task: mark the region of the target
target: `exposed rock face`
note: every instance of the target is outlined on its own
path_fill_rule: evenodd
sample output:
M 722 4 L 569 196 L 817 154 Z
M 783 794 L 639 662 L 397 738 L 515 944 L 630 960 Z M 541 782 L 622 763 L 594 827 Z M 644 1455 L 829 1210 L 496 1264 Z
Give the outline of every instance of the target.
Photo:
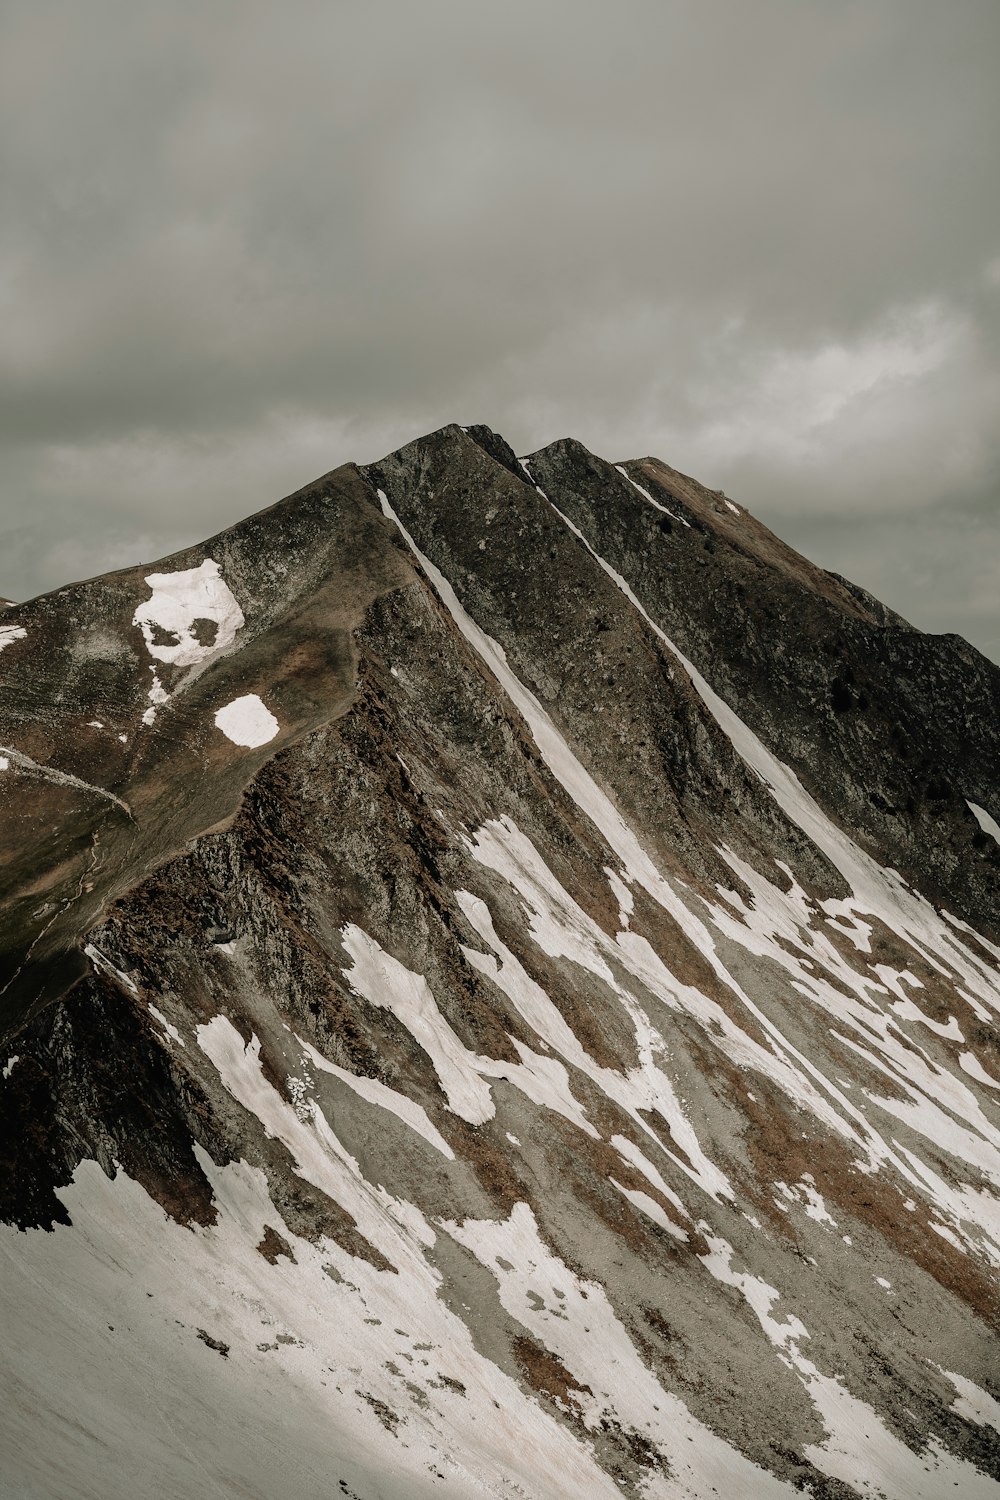
M 149 568 L 131 569 L 64 589 L 8 611 L 0 631 L 0 756 L 10 763 L 0 790 L 4 814 L 0 830 L 0 864 L 5 914 L 2 942 L 15 976 L 3 984 L 0 1019 L 7 1024 L 67 986 L 86 967 L 76 938 L 87 931 L 108 901 L 189 840 L 231 817 L 254 773 L 282 747 L 344 711 L 353 700 L 356 664 L 352 635 L 373 598 L 412 576 L 406 560 L 398 555 L 356 469 L 346 468 L 200 546 Z M 214 714 L 249 699 L 266 700 L 278 716 L 273 732 L 239 744 L 215 727 Z M 254 601 L 246 616 L 237 599 Z
M 575 443 L 562 441 L 532 456 L 531 474 L 604 559 L 626 577 L 641 603 L 726 701 L 738 707 L 750 725 L 795 771 L 809 791 L 865 844 L 929 896 L 964 909 L 995 935 L 1000 846 L 980 829 L 965 800 L 995 802 L 1000 781 L 1000 669 L 957 636 L 930 636 L 915 630 L 861 589 L 806 562 L 732 501 L 650 458 L 613 470 Z
M 5 885 L 0 1177 L 2 1451 L 12 1493 L 36 1497 L 351 1496 L 894 1496 L 999 1496 L 1000 1013 L 998 670 L 959 640 L 922 636 L 852 585 L 811 567 L 731 502 L 650 459 L 614 467 L 565 442 L 522 461 L 489 429 L 448 427 L 362 471 L 349 466 L 199 548 L 6 610 L 0 632 L 0 863 Z

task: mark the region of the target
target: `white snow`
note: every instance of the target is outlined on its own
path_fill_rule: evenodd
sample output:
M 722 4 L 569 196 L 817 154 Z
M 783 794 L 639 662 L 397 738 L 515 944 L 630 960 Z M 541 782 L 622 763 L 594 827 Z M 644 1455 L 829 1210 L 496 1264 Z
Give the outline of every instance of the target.
M 498 984 L 528 1025 L 558 1054 L 630 1114 L 639 1129 L 664 1149 L 639 1111 L 654 1106 L 666 1119 L 685 1156 L 665 1152 L 674 1165 L 712 1197 L 733 1195 L 726 1176 L 707 1158 L 663 1068 L 653 1059 L 667 1050 L 633 997 L 615 985 L 604 955 L 616 951 L 610 941 L 561 888 L 533 846 L 508 818 L 483 825 L 468 846 L 478 861 L 505 877 L 520 894 L 531 917 L 531 935 L 549 956 L 566 956 L 608 981 L 633 1021 L 641 1060 L 639 1067 L 627 1075 L 595 1063 L 546 993 L 529 975 L 496 933 L 487 904 L 465 891 L 456 892 L 456 900 L 472 925 L 497 956 L 487 968 L 485 957 L 464 946 L 464 955 Z
M 576 1035 L 544 991 L 527 973 L 519 961 L 496 933 L 490 910 L 484 901 L 467 891 L 456 891 L 456 902 L 477 933 L 493 952 L 490 956 L 463 944 L 462 951 L 467 960 L 482 973 L 486 974 L 503 991 L 526 1022 L 549 1047 L 585 1072 L 594 1068 Z M 469 843 L 470 850 L 479 858 L 493 830 L 486 824 Z
M 839 1379 L 822 1374 L 800 1355 L 796 1362 L 828 1433 L 823 1444 L 804 1446 L 803 1455 L 831 1477 L 838 1478 L 871 1500 L 943 1500 L 943 1496 L 961 1496 L 961 1500 L 996 1500 L 997 1484 L 964 1460 L 947 1453 L 934 1435 L 921 1453 L 914 1453 L 892 1432 L 869 1405 L 852 1395 Z
M 617 471 L 642 498 L 658 511 L 665 514 L 678 521 L 690 529 L 690 523 L 685 519 L 659 502 L 642 486 L 632 479 L 622 465 L 614 465 Z
M 1000 1083 L 986 1072 L 976 1056 L 970 1052 L 966 1051 L 959 1054 L 959 1064 L 964 1071 L 978 1082 L 991 1088 L 1000 1090 Z
M 10 761 L 8 757 L 4 756 L 0 756 L 0 771 L 7 771 L 10 767 Z
M 670 1188 L 656 1168 L 636 1145 L 626 1137 L 616 1134 L 611 1137 L 610 1143 L 626 1161 L 643 1174 L 654 1188 L 685 1218 L 691 1218 L 679 1196 Z M 668 1220 L 666 1227 L 673 1236 L 683 1241 L 689 1240 L 686 1231 Z
M 298 1174 L 347 1209 L 362 1232 L 394 1263 L 412 1262 L 419 1244 L 433 1243 L 433 1234 L 422 1220 L 415 1222 L 413 1207 L 366 1183 L 355 1160 L 341 1144 L 316 1101 L 304 1093 L 293 1105 L 288 1103 L 265 1078 L 260 1058 L 261 1041 L 254 1035 L 246 1045 L 228 1018 L 217 1016 L 197 1029 L 198 1044 L 215 1066 L 226 1089 L 263 1124 L 266 1134 L 282 1142 L 291 1156 Z
M 0 1076 L 5 1080 L 9 1078 L 15 1066 L 20 1060 L 20 1055 L 14 1054 L 9 1057 L 7 1062 L 3 1068 Z
M 0 651 L 2 651 L 11 644 L 20 639 L 26 638 L 27 632 L 23 627 L 15 626 L 0 626 Z
M 604 872 L 619 907 L 619 922 L 622 930 L 628 930 L 634 909 L 634 894 L 618 873 L 609 866 L 606 866 Z
M 637 1112 L 640 1107 L 658 1108 L 691 1162 L 672 1157 L 673 1163 L 712 1195 L 732 1196 L 727 1179 L 706 1157 L 659 1061 L 668 1051 L 662 1036 L 644 1012 L 638 998 L 615 982 L 609 964 L 622 964 L 636 981 L 672 1010 L 684 1010 L 693 1015 L 737 1066 L 754 1068 L 838 1130 L 851 1135 L 851 1129 L 781 1052 L 767 1050 L 740 1028 L 719 1004 L 693 987 L 679 983 L 645 939 L 631 932 L 619 932 L 613 942 L 562 888 L 531 843 L 508 817 L 484 824 L 467 844 L 477 860 L 507 880 L 520 896 L 530 920 L 530 934 L 548 955 L 569 957 L 608 983 L 632 1019 L 643 1064 L 629 1076 L 595 1066 L 543 991 L 528 978 L 494 933 L 486 904 L 459 891 L 455 897 L 482 937 L 504 959 L 496 977 L 526 1019 L 554 1047 L 632 1115 L 642 1130 L 652 1134 Z
M 363 1099 L 391 1112 L 430 1144 L 448 1160 L 455 1160 L 455 1154 L 451 1147 L 431 1121 L 424 1107 L 375 1078 L 355 1074 L 329 1061 L 306 1040 L 296 1037 L 314 1068 L 338 1078 Z
M 341 935 L 355 966 L 345 974 L 353 989 L 374 1005 L 390 1009 L 428 1055 L 452 1111 L 473 1124 L 480 1124 L 496 1115 L 489 1079 L 506 1079 L 540 1107 L 558 1112 L 592 1136 L 598 1135 L 570 1090 L 566 1067 L 556 1059 L 539 1055 L 515 1038 L 510 1039 L 521 1060 L 517 1065 L 470 1052 L 441 1013 L 425 977 L 408 969 L 384 950 L 357 926 L 348 926 Z M 466 956 L 483 972 L 496 979 L 494 959 L 465 949 Z
M 113 965 L 94 945 L 88 943 L 84 949 L 85 954 L 90 958 L 94 965 L 119 981 L 134 995 L 138 994 L 137 987 L 131 978 Z
M 560 1114 L 595 1139 L 599 1134 L 572 1092 L 567 1068 L 557 1059 L 535 1053 L 516 1037 L 510 1039 L 521 1060 L 519 1067 L 499 1062 L 490 1062 L 488 1071 L 500 1078 L 505 1078 L 541 1108 Z
M 176 1225 L 121 1169 L 111 1181 L 94 1162 L 82 1162 L 70 1186 L 58 1190 L 72 1222 L 50 1233 L 0 1226 L 0 1320 L 6 1349 L 31 1350 L 0 1405 L 3 1493 L 43 1500 L 133 1500 L 137 1494 L 173 1500 L 240 1495 L 250 1500 L 304 1500 L 352 1494 L 364 1500 L 511 1500 L 616 1500 L 620 1492 L 583 1444 L 477 1350 L 466 1325 L 436 1296 L 440 1278 L 420 1252 L 395 1275 L 349 1255 L 330 1240 L 311 1243 L 292 1234 L 269 1198 L 265 1174 L 238 1161 L 219 1169 L 197 1145 L 197 1158 L 211 1184 L 219 1221 L 207 1228 Z M 269 1264 L 256 1250 L 268 1225 L 282 1233 L 296 1257 Z M 379 1400 L 398 1422 L 395 1436 L 385 1429 L 369 1402 Z M 227 1359 L 200 1341 L 199 1328 L 231 1347 Z
M 983 1390 L 968 1378 L 948 1370 L 941 1371 L 952 1384 L 958 1394 L 953 1404 L 954 1410 L 967 1420 L 982 1426 L 991 1426 L 1000 1434 L 1000 1402 Z
M 162 685 L 155 666 L 150 668 L 152 675 L 152 683 L 148 693 L 150 704 L 142 716 L 142 722 L 147 725 L 151 725 L 156 721 L 156 707 L 168 701 L 169 695 Z
M 182 1047 L 186 1045 L 179 1031 L 165 1016 L 157 1007 L 149 1002 L 148 1007 L 149 1012 L 160 1025 L 169 1038 L 177 1043 Z
M 898 1018 L 920 1022 L 941 1037 L 963 1043 L 965 1039 L 959 1025 L 958 1019 L 953 1014 L 946 1023 L 938 1022 L 929 1017 L 911 1000 L 907 999 L 895 1002 L 890 1008 Z
M 990 834 L 1000 844 L 1000 824 L 987 812 L 981 807 L 971 801 L 967 801 L 967 805 L 979 824 L 982 830 Z
M 243 611 L 221 575 L 220 565 L 208 557 L 197 568 L 169 573 L 154 573 L 146 576 L 145 581 L 152 591 L 150 598 L 136 607 L 132 623 L 141 627 L 149 654 L 158 660 L 179 667 L 192 666 L 227 648 L 244 622 Z M 218 627 L 210 644 L 202 644 L 192 629 L 196 621 L 211 621 Z M 154 633 L 157 629 L 176 638 L 163 644 L 157 643 Z
M 641 1190 L 626 1188 L 612 1176 L 609 1181 L 633 1206 L 648 1217 L 672 1237 L 684 1241 L 688 1239 L 687 1234 L 671 1221 L 662 1207 L 657 1201 Z
M 643 1362 L 600 1284 L 582 1280 L 545 1245 L 529 1204 L 518 1202 L 505 1222 L 467 1219 L 444 1226 L 452 1236 L 472 1252 L 495 1278 L 503 1307 L 558 1359 L 577 1381 L 591 1390 L 572 1392 L 588 1427 L 597 1429 L 604 1418 L 642 1435 L 668 1460 L 671 1476 L 650 1475 L 642 1490 L 652 1500 L 708 1500 L 720 1496 L 752 1496 L 756 1500 L 773 1500 L 794 1493 L 788 1485 L 763 1471 L 698 1421 L 679 1398 L 664 1389 Z
M 714 1278 L 738 1289 L 757 1317 L 765 1333 L 800 1378 L 827 1431 L 823 1443 L 807 1445 L 802 1452 L 822 1472 L 839 1479 L 874 1500 L 937 1500 L 955 1490 L 966 1500 L 996 1500 L 996 1484 L 966 1462 L 946 1452 L 933 1436 L 922 1453 L 914 1453 L 887 1428 L 873 1408 L 851 1394 L 841 1380 L 824 1374 L 798 1347 L 809 1335 L 808 1330 L 794 1314 L 779 1323 L 771 1311 L 780 1294 L 777 1289 L 750 1273 L 732 1270 L 733 1247 L 701 1225 L 711 1252 L 699 1258 Z
M 474 1058 L 442 1015 L 424 976 L 410 970 L 382 949 L 375 940 L 357 926 L 349 925 L 343 930 L 342 939 L 354 967 L 344 972 L 352 988 L 375 1006 L 388 1008 L 409 1031 L 430 1059 L 451 1109 L 472 1124 L 482 1123 L 495 1114 L 489 1083 L 482 1078 Z
M 787 1202 L 803 1204 L 806 1216 L 821 1224 L 825 1224 L 832 1228 L 838 1227 L 835 1221 L 828 1211 L 823 1198 L 816 1188 L 814 1180 L 810 1174 L 804 1174 L 803 1179 L 792 1187 L 782 1181 L 775 1182 L 775 1186 Z
M 957 1235 L 945 1225 L 931 1220 L 929 1223 L 929 1227 L 942 1238 L 956 1249 L 965 1253 L 965 1247 Z
M 257 694 L 248 694 L 233 700 L 215 713 L 214 720 L 216 726 L 232 742 L 240 746 L 257 747 L 267 743 L 279 733 L 279 723 Z

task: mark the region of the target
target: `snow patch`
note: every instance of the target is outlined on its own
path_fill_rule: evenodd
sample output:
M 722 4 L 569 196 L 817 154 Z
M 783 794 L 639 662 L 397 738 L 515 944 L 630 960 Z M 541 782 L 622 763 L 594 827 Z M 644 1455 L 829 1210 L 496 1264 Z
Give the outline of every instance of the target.
M 802 1204 L 807 1217 L 833 1228 L 838 1228 L 837 1224 L 827 1210 L 823 1197 L 816 1189 L 814 1180 L 810 1174 L 804 1174 L 803 1179 L 792 1187 L 780 1180 L 774 1185 L 787 1201 Z
M 257 694 L 248 694 L 233 700 L 215 713 L 214 720 L 216 726 L 232 742 L 240 746 L 257 747 L 267 743 L 277 735 L 280 726 L 277 720 Z
M 929 1017 L 909 998 L 895 1002 L 890 1009 L 900 1018 L 921 1023 L 941 1037 L 963 1043 L 965 1039 L 956 1017 L 951 1014 L 947 1023 L 938 1022 Z
M 481 1076 L 475 1059 L 442 1015 L 424 976 L 410 970 L 380 947 L 378 943 L 360 928 L 352 924 L 343 929 L 342 940 L 354 967 L 344 972 L 352 989 L 376 1007 L 389 1009 L 411 1034 L 430 1059 L 451 1109 L 472 1124 L 481 1124 L 495 1114 L 489 1085 Z
M 148 693 L 150 705 L 145 711 L 141 721 L 149 727 L 155 722 L 157 707 L 167 702 L 169 697 L 168 693 L 163 687 L 155 667 L 151 667 L 152 683 Z
M 455 1153 L 431 1121 L 425 1109 L 419 1104 L 375 1078 L 354 1074 L 326 1059 L 309 1042 L 296 1037 L 314 1068 L 338 1078 L 363 1099 L 389 1111 L 424 1139 L 448 1160 L 455 1160 Z
M 87 944 L 84 949 L 85 954 L 89 957 L 94 965 L 121 983 L 134 995 L 138 994 L 137 986 L 131 978 L 113 965 L 93 944 Z
M 149 1012 L 160 1025 L 169 1038 L 174 1041 L 182 1047 L 186 1045 L 179 1031 L 156 1006 L 149 1002 L 148 1007 Z
M 990 1076 L 985 1070 L 975 1055 L 967 1051 L 959 1054 L 959 1063 L 962 1070 L 978 1082 L 991 1088 L 1000 1090 L 1000 1082 Z
M 610 887 L 618 903 L 619 909 L 619 922 L 621 930 L 628 930 L 634 910 L 634 894 L 617 872 L 607 865 L 604 871 Z
M 991 1426 L 1000 1434 L 1000 1402 L 983 1390 L 968 1378 L 954 1372 L 942 1369 L 941 1371 L 952 1384 L 957 1392 L 957 1397 L 953 1404 L 953 1408 L 959 1415 L 977 1425 Z
M 397 1274 L 377 1269 L 326 1239 L 314 1244 L 293 1234 L 269 1196 L 264 1172 L 237 1161 L 221 1168 L 196 1144 L 197 1161 L 210 1183 L 218 1218 L 209 1228 L 179 1226 L 121 1169 L 110 1180 L 94 1161 L 81 1162 L 70 1184 L 57 1190 L 70 1222 L 49 1233 L 0 1225 L 0 1324 L 6 1351 L 31 1349 L 32 1360 L 19 1359 L 12 1397 L 0 1403 L 4 1495 L 131 1500 L 142 1494 L 175 1500 L 222 1495 L 307 1500 L 342 1494 L 396 1500 L 522 1497 L 526 1500 L 615 1500 L 621 1493 L 583 1442 L 478 1351 L 466 1325 L 437 1296 L 440 1277 L 421 1255 Z M 294 1245 L 295 1259 L 268 1263 L 257 1248 L 268 1225 Z M 382 1426 L 373 1401 L 398 1419 L 398 1441 Z M 200 1328 L 231 1349 L 225 1361 L 198 1336 Z
M 541 1056 L 514 1037 L 510 1039 L 521 1060 L 517 1065 L 470 1052 L 441 1013 L 426 979 L 395 960 L 361 929 L 351 925 L 343 930 L 342 938 L 355 966 L 345 974 L 353 989 L 374 1005 L 390 1009 L 429 1057 L 448 1102 L 448 1108 L 472 1124 L 480 1124 L 496 1115 L 489 1079 L 506 1079 L 538 1106 L 559 1113 L 593 1137 L 598 1135 L 570 1090 L 567 1068 L 555 1058 Z M 496 981 L 498 968 L 493 957 L 462 949 L 471 963 Z
M 700 1258 L 712 1277 L 738 1290 L 757 1317 L 766 1335 L 799 1376 L 827 1432 L 822 1444 L 807 1444 L 802 1453 L 822 1472 L 842 1481 L 864 1495 L 887 1500 L 936 1500 L 955 1489 L 966 1500 L 994 1500 L 997 1486 L 969 1463 L 946 1452 L 933 1436 L 922 1453 L 914 1453 L 889 1430 L 872 1407 L 852 1395 L 840 1379 L 826 1375 L 798 1348 L 809 1336 L 808 1330 L 794 1314 L 779 1323 L 771 1311 L 780 1294 L 777 1289 L 748 1272 L 736 1272 L 732 1269 L 733 1247 L 701 1224 L 711 1253 Z
M 1000 824 L 987 812 L 983 808 L 972 802 L 967 800 L 967 804 L 983 831 L 991 835 L 996 842 L 1000 844 Z
M 0 626 L 0 652 L 19 639 L 26 638 L 27 632 L 23 627 L 15 626 Z
M 530 1205 L 518 1201 L 506 1221 L 465 1219 L 461 1225 L 451 1222 L 442 1225 L 453 1238 L 469 1249 L 496 1280 L 501 1304 L 543 1347 L 553 1353 L 580 1385 L 572 1394 L 587 1429 L 600 1432 L 602 1424 L 617 1424 L 642 1436 L 668 1462 L 670 1479 L 665 1483 L 651 1475 L 642 1493 L 650 1497 L 684 1496 L 688 1500 L 706 1500 L 712 1496 L 753 1496 L 755 1500 L 772 1500 L 794 1493 L 787 1484 L 762 1470 L 697 1420 L 679 1398 L 663 1388 L 645 1364 L 600 1285 L 579 1277 L 545 1245 Z
M 688 1234 L 671 1221 L 659 1203 L 643 1191 L 626 1188 L 613 1177 L 608 1180 L 633 1206 L 648 1217 L 673 1238 L 686 1242 L 688 1238 Z
M 150 598 L 136 608 L 132 622 L 141 628 L 149 654 L 158 660 L 179 667 L 192 666 L 229 647 L 245 621 L 240 606 L 222 577 L 219 564 L 208 557 L 197 568 L 170 573 L 154 573 L 146 576 L 145 581 L 152 591 Z M 192 628 L 202 620 L 216 626 L 213 639 L 203 643 Z M 157 641 L 157 631 L 174 640 Z
M 622 465 L 615 465 L 616 470 L 642 498 L 658 511 L 667 515 L 690 529 L 690 523 L 685 519 L 653 498 L 649 491 L 632 479 Z

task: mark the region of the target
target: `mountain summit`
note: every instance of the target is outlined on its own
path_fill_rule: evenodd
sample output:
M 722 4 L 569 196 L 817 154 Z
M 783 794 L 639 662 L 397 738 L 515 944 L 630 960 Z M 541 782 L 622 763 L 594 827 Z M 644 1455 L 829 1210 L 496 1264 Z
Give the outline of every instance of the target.
M 490 428 L 449 426 L 367 467 L 348 465 L 195 548 L 4 609 L 0 626 L 0 1320 L 0 1446 L 5 1494 L 39 1500 L 198 1500 L 210 1493 L 252 1500 L 645 1497 L 1000 1497 L 1000 670 L 957 637 L 923 635 L 852 583 L 809 564 L 733 501 L 651 458 L 610 465 L 570 440 L 521 459 Z

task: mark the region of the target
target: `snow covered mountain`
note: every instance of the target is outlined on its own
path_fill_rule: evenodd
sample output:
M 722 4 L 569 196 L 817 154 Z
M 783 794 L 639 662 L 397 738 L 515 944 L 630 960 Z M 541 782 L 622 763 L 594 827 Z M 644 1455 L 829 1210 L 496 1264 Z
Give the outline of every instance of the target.
M 729 499 L 651 459 L 611 466 L 569 441 L 520 460 L 490 429 L 448 427 L 363 470 L 350 464 L 197 548 L 4 609 L 0 631 L 0 1329 L 0 1495 L 32 1500 L 498 1497 L 1000 1497 L 1000 732 L 1000 671 L 958 638 L 922 635 L 851 583 L 812 567 Z

